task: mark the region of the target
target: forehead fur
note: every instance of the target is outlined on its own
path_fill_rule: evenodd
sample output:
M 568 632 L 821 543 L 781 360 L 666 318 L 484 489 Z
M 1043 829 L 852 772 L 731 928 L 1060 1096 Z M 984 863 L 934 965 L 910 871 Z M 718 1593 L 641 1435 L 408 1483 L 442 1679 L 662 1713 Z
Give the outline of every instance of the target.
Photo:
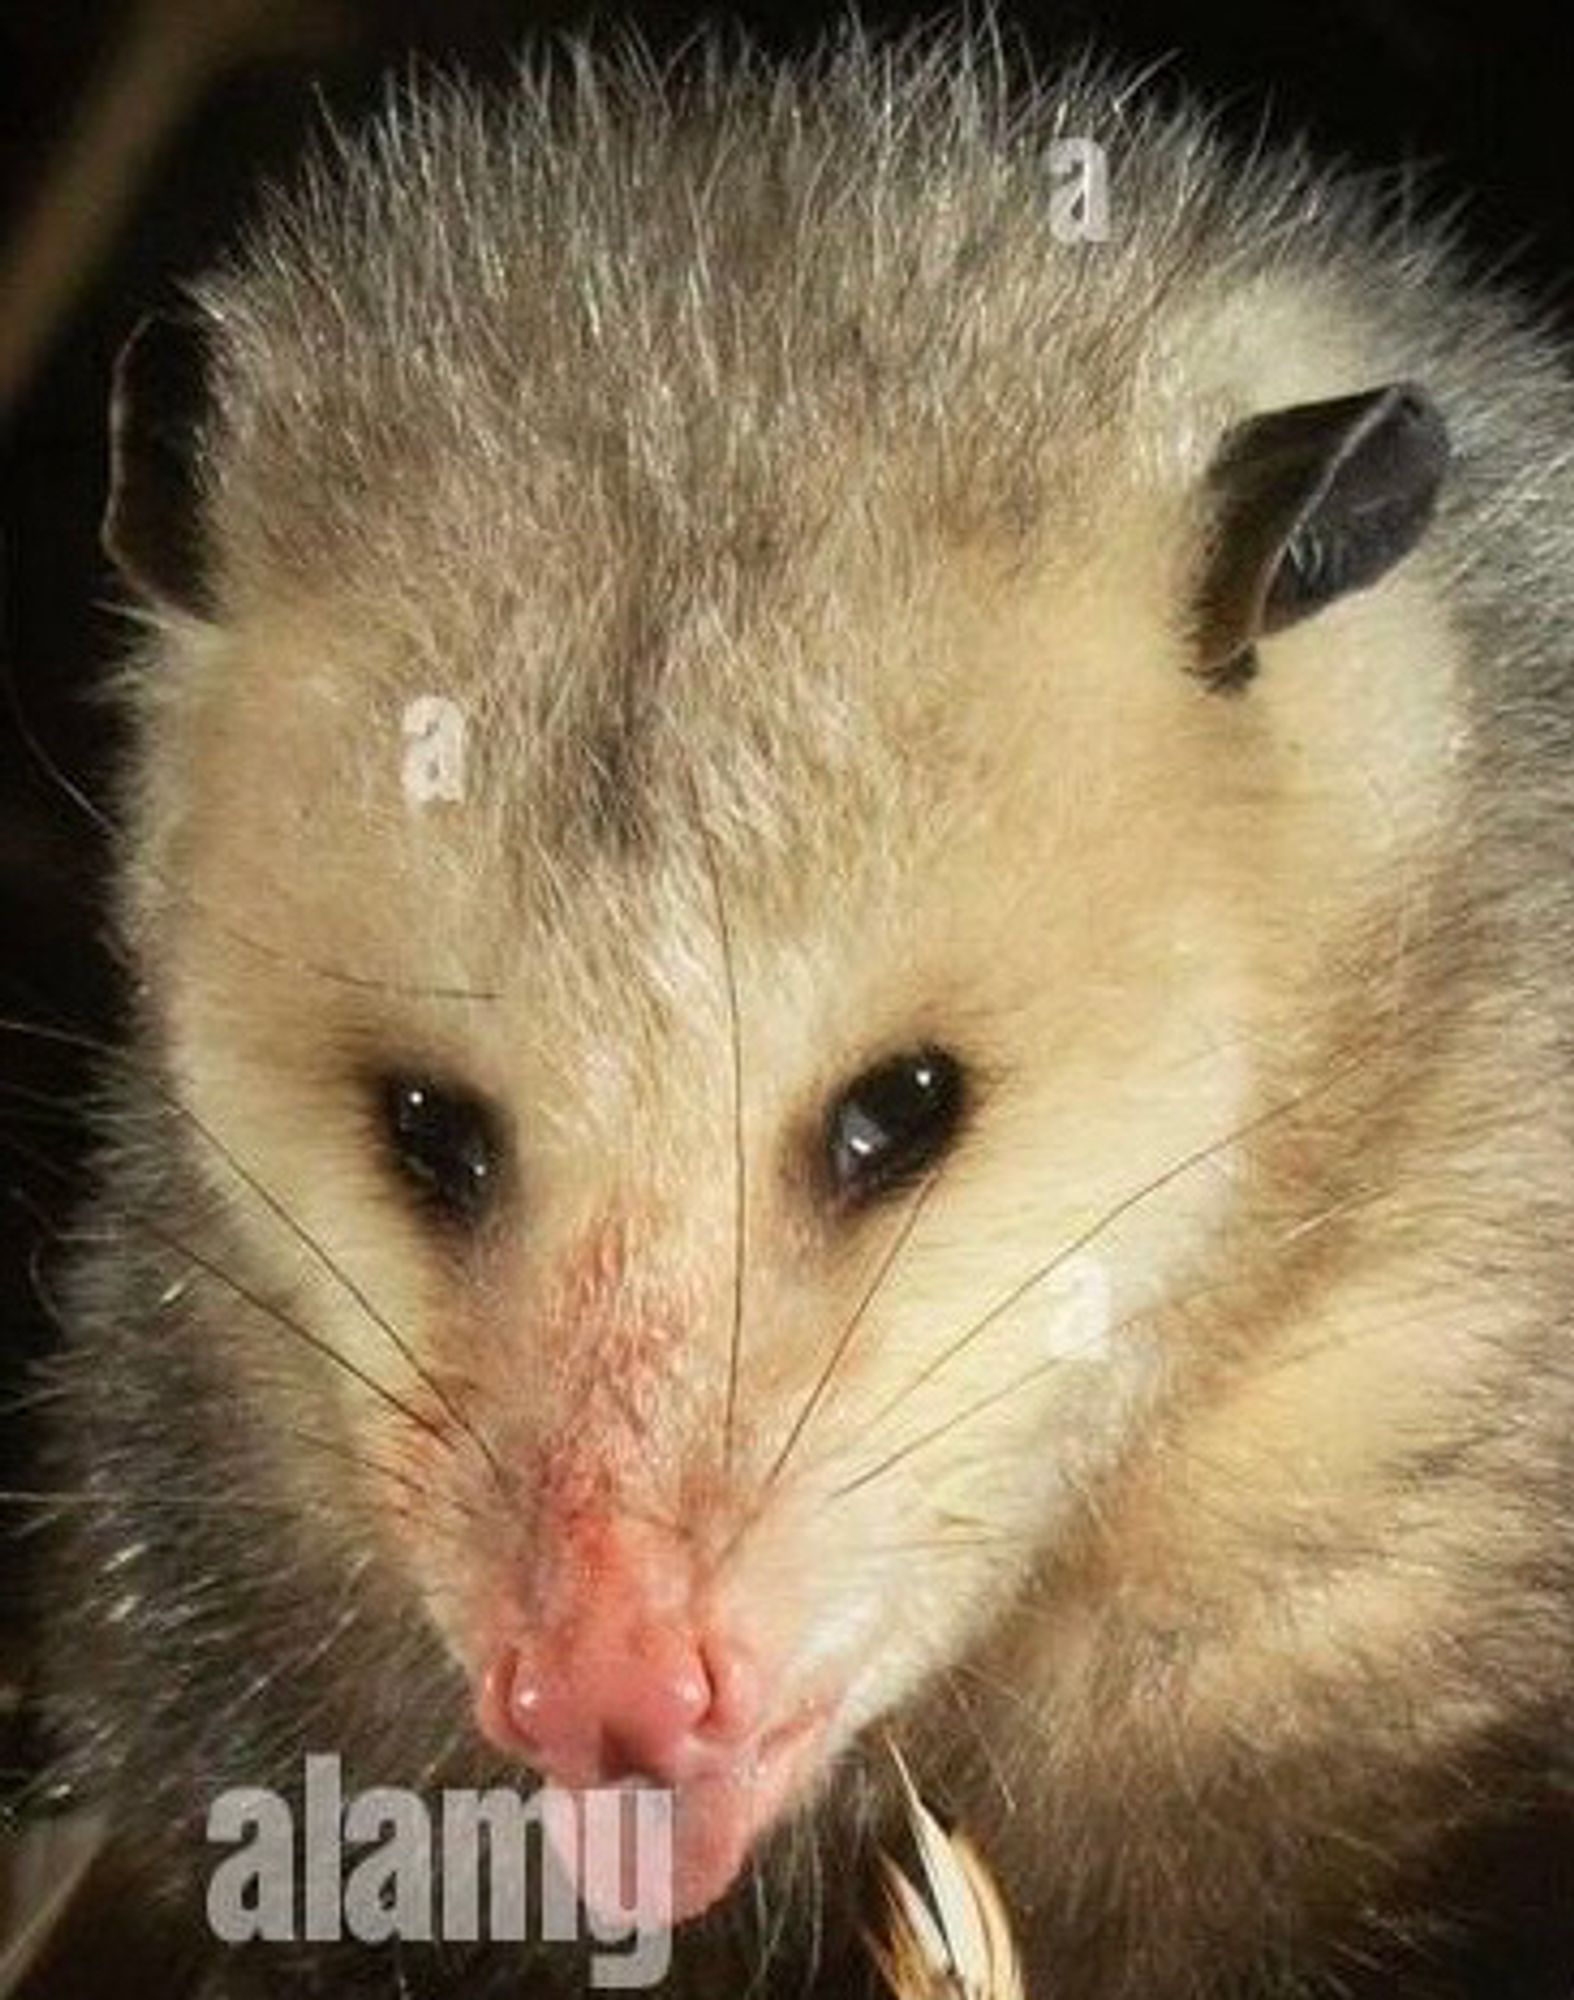
M 1145 505 L 1150 542 L 1190 491 L 1229 410 L 1230 384 L 1196 381 L 1185 335 L 1253 279 L 1342 235 L 1347 260 L 1359 233 L 1341 201 L 1289 164 L 1228 180 L 1195 121 L 1136 112 L 1112 80 L 1082 71 L 1023 105 L 976 48 L 948 42 L 881 54 L 856 44 L 812 69 L 779 76 L 716 60 L 677 83 L 582 60 L 493 101 L 447 86 L 398 104 L 266 216 L 240 259 L 198 293 L 216 342 L 217 398 L 206 453 L 222 616 L 238 624 L 286 598 L 319 605 L 319 628 L 367 636 L 380 663 L 359 685 L 457 693 L 528 758 L 537 844 L 589 838 L 632 848 L 679 819 L 681 767 L 701 770 L 755 822 L 814 797 L 840 772 L 864 814 L 901 764 L 900 732 L 867 711 L 908 694 L 854 655 L 848 632 L 883 630 L 900 656 L 902 622 L 961 553 L 987 594 L 1025 560 L 1085 566 L 1115 539 L 1124 510 Z M 1059 241 L 1051 225 L 1052 143 L 1094 138 L 1110 160 L 1112 224 L 1108 241 Z

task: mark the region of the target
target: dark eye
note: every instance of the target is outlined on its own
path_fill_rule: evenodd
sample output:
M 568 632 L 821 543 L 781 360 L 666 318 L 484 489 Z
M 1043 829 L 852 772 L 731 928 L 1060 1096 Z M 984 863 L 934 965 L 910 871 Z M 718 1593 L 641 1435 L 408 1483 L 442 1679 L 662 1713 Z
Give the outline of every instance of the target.
M 499 1116 L 481 1098 L 460 1088 L 421 1077 L 397 1076 L 384 1079 L 380 1086 L 381 1114 L 393 1163 L 419 1200 L 443 1218 L 472 1228 L 481 1221 L 491 1203 L 504 1163 L 505 1145 Z
M 838 1194 L 855 1199 L 867 1198 L 909 1182 L 937 1161 L 952 1144 L 960 1127 L 966 1099 L 966 1080 L 959 1061 L 942 1050 L 926 1048 L 882 1063 L 859 1077 L 833 1105 L 827 1122 L 826 1145 L 832 1182 Z

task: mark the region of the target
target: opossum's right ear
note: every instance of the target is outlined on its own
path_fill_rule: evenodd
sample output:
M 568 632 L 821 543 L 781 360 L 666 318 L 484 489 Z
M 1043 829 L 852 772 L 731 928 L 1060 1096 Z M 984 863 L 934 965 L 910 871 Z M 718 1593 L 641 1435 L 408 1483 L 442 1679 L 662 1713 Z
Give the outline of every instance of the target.
M 120 352 L 115 368 L 110 420 L 111 452 L 110 488 L 102 530 L 104 547 L 123 577 L 138 594 L 159 605 L 200 617 L 210 613 L 209 580 L 201 518 L 201 439 L 209 398 L 209 352 L 202 330 L 190 321 L 155 315 L 140 322 Z
M 1375 583 L 1418 544 L 1430 521 L 1450 456 L 1446 425 L 1431 398 L 1415 384 L 1399 383 L 1351 396 L 1275 410 L 1238 424 L 1225 435 L 1207 475 L 1213 514 L 1212 554 L 1198 602 L 1198 672 L 1216 688 L 1237 689 L 1253 677 L 1257 639 L 1306 619 L 1343 596 Z

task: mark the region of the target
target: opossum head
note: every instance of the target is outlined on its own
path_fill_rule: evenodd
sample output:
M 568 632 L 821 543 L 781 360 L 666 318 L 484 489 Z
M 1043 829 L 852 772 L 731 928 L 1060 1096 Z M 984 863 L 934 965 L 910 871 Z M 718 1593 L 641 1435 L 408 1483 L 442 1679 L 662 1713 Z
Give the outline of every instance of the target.
M 1428 403 L 1336 354 L 1309 375 L 1269 354 L 1227 381 L 1191 357 L 1233 349 L 1220 299 L 1179 300 L 1145 344 L 1133 327 L 1155 260 L 1053 241 L 1024 222 L 1020 158 L 986 133 L 915 181 L 842 108 L 770 114 L 749 148 L 731 139 L 737 106 L 685 139 L 635 112 L 625 141 L 592 101 L 568 136 L 519 112 L 500 138 L 453 108 L 392 125 L 205 293 L 184 337 L 141 340 L 124 367 L 110 544 L 152 603 L 157 636 L 142 667 L 127 918 L 209 1234 L 310 1341 L 235 1303 L 213 1340 L 330 1533 L 363 1537 L 462 1665 L 485 1738 L 562 1787 L 645 1780 L 676 1794 L 676 1913 L 703 1909 L 854 1734 L 959 1659 L 1140 1431 L 1178 1361 L 1147 1337 L 1150 1309 L 1200 1277 L 1228 1225 L 1243 1148 L 1327 947 L 1381 880 L 1422 788 L 1395 783 L 1376 807 L 1359 775 L 1372 747 L 1418 771 L 1443 724 L 1443 693 L 1382 680 L 1396 584 L 1357 600 L 1420 537 L 1442 465 Z M 960 285 L 943 179 L 984 230 Z

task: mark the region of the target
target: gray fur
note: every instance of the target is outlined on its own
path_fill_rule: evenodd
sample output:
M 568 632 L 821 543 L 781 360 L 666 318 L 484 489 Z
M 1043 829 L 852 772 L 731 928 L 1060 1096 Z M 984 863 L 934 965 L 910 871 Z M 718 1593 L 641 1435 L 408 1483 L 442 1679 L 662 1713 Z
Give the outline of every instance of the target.
M 1437 1246 L 1437 1284 L 1502 1263 L 1502 1364 L 1446 1442 L 1424 1438 L 1394 1477 L 1394 1515 L 1437 1498 L 1494 1549 L 1505 1519 L 1533 1530 L 1498 1562 L 1457 1560 L 1464 1613 L 1414 1700 L 1481 1715 L 1418 1770 L 1396 1686 L 1359 1656 L 1332 1689 L 1284 1669 L 1340 1756 L 1174 1753 L 1144 1765 L 1125 1721 L 1196 1637 L 1152 1628 L 1117 1642 L 1096 1692 L 1108 1729 L 1073 1743 L 1058 1671 L 976 1696 L 984 1747 L 974 1756 L 938 1682 L 906 1714 L 1002 1866 L 1044 2000 L 1414 1991 L 1463 1907 L 1431 1872 L 1477 1831 L 1558 1800 L 1574 1676 L 1568 1519 L 1571 1094 L 1568 1090 L 1574 398 L 1553 347 L 1509 298 L 1473 285 L 1440 233 L 1296 157 L 1233 159 L 1197 114 L 1160 112 L 1094 66 L 1016 100 L 980 48 L 949 38 L 912 50 L 848 49 L 801 73 L 714 61 L 684 87 L 576 57 L 557 90 L 526 80 L 502 102 L 427 88 L 316 168 L 193 299 L 214 346 L 216 394 L 201 456 L 219 632 L 293 601 L 381 649 L 359 688 L 369 707 L 428 685 L 457 691 L 483 720 L 480 853 L 500 932 L 527 936 L 576 1022 L 655 996 L 624 1044 L 656 1036 L 688 929 L 705 936 L 704 868 L 754 883 L 777 929 L 964 826 L 975 739 L 950 720 L 971 686 L 965 660 L 914 686 L 870 674 L 872 616 L 974 556 L 1001 590 L 1098 545 L 1113 491 L 1151 505 L 1175 547 L 1166 620 L 1180 654 L 1207 529 L 1196 493 L 1218 437 L 1254 407 L 1252 368 L 1218 358 L 1231 300 L 1267 284 L 1354 333 L 1372 376 L 1423 381 L 1448 418 L 1456 464 L 1417 575 L 1465 643 L 1445 810 L 1415 859 L 1430 927 L 1393 972 L 1395 1030 L 1375 994 L 1409 880 L 1352 909 L 1293 1062 L 1382 1040 L 1380 1090 L 1304 1121 L 1313 1164 L 1269 1157 L 1210 1251 L 1243 1289 L 1221 1341 L 1284 1323 L 1387 1228 Z M 106 1797 L 125 1846 L 148 1851 L 150 1893 L 189 1923 L 192 1821 L 215 1786 L 293 1770 L 302 1747 L 331 1740 L 362 1776 L 486 1776 L 467 1735 L 462 1681 L 353 1507 L 304 1508 L 290 1439 L 320 1373 L 205 1268 L 162 1306 L 191 1247 L 273 1299 L 280 1291 L 212 1185 L 202 1137 L 177 1110 L 165 976 L 185 940 L 195 790 L 184 719 L 204 702 L 205 637 L 166 616 L 132 677 L 140 734 L 124 907 L 149 990 L 141 1041 L 114 1086 L 101 1192 L 76 1275 L 61 1483 L 92 1490 L 62 1553 L 55 1687 L 85 1785 Z M 779 1852 L 785 1930 L 765 1990 L 798 1992 L 822 1941 L 818 1993 L 845 1995 L 863 1975 L 849 1912 L 817 1908 L 801 1830 Z M 1114 167 L 1111 242 L 1057 243 L 1044 225 L 1045 143 L 1058 133 L 1099 138 Z M 681 1943 L 677 1991 L 731 1994 L 767 1958 L 747 1892 Z M 518 1979 L 507 1955 L 482 1968 L 407 1965 L 410 1992 L 480 1999 Z M 256 1991 L 391 1993 L 386 1961 L 361 1971 L 328 1958 Z M 1295 1581 L 1363 1559 L 1314 1526 L 1259 1559 Z M 1021 1586 L 1081 1635 L 1119 1617 L 1121 1578 L 1077 1625 L 1048 1547 Z M 858 1763 L 823 1812 L 844 1841 L 878 1810 Z M 1288 1218 L 1313 1230 L 1313 1248 L 1252 1261 Z M 1256 688 L 1220 728 L 1257 729 Z M 809 644 L 861 621 L 861 650 Z M 454 982 L 448 942 L 433 948 L 430 983 Z M 1442 1969 L 1437 1994 L 1489 1991 Z M 337 905 L 354 935 L 354 869 Z

